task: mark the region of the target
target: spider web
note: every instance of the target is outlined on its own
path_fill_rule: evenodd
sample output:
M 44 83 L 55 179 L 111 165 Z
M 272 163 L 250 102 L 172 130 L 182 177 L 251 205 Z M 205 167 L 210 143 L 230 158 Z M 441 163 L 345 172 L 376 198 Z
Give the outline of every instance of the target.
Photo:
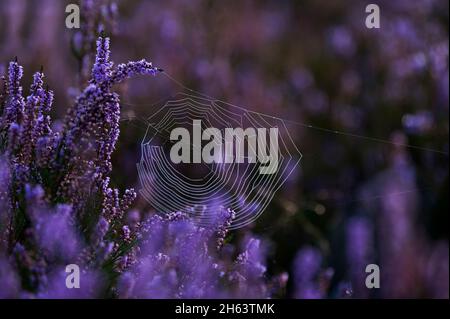
M 161 213 L 180 211 L 186 212 L 196 224 L 207 228 L 215 223 L 221 210 L 231 209 L 236 213 L 229 229 L 241 228 L 255 221 L 265 210 L 278 190 L 300 162 L 302 155 L 296 146 L 283 120 L 267 115 L 251 111 L 208 97 L 180 92 L 171 99 L 159 106 L 155 112 L 145 120 L 146 132 L 141 144 L 141 160 L 137 163 L 138 175 L 141 186 L 140 193 L 152 207 Z M 193 120 L 201 120 L 202 129 L 213 127 L 222 130 L 226 128 L 278 128 L 278 168 L 274 174 L 261 174 L 259 170 L 262 164 L 249 162 L 248 157 L 244 156 L 247 160 L 243 163 L 228 163 L 174 164 L 169 157 L 169 150 L 171 145 L 170 134 L 173 128 L 192 126 Z M 246 140 L 252 136 L 243 139 L 236 136 L 234 148 L 247 147 L 247 154 L 251 151 L 256 152 Z M 191 152 L 200 150 L 190 142 Z M 222 146 L 226 140 L 222 137 Z

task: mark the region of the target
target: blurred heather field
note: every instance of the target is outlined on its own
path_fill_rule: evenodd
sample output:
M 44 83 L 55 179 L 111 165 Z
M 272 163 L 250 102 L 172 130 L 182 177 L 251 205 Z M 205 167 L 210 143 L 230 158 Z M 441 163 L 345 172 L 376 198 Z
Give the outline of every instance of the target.
M 6 0 L 0 1 L 0 74 L 3 78 L 0 100 L 0 298 L 403 298 L 449 298 L 448 190 L 449 115 L 448 0 L 376 1 L 381 9 L 381 29 L 365 28 L 365 1 L 208 1 L 204 0 L 126 1 L 81 1 L 81 30 L 65 28 L 65 5 L 76 1 L 44 0 L 40 1 Z M 248 109 L 289 120 L 286 124 L 303 156 L 300 164 L 277 194 L 264 214 L 254 223 L 240 230 L 226 231 L 233 212 L 219 211 L 216 225 L 210 229 L 195 227 L 182 211 L 161 217 L 137 193 L 140 187 L 136 167 L 140 157 L 140 143 L 147 127 L 140 121 L 151 115 L 154 102 L 166 100 L 183 89 L 154 67 L 163 68 L 167 74 L 189 88 Z M 74 263 L 80 265 L 85 285 L 78 289 L 66 289 L 64 266 Z M 381 288 L 367 290 L 365 267 L 369 264 L 380 265 Z M 114 68 L 108 63 L 109 44 Z

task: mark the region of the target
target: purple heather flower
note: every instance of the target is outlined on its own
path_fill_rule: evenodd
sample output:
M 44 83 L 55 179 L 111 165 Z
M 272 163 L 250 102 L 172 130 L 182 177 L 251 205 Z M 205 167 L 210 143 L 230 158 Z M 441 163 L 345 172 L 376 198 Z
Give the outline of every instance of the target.
M 130 228 L 126 225 L 122 227 L 122 237 L 125 242 L 129 242 L 131 239 L 130 235 L 131 233 Z
M 20 139 L 21 147 L 19 159 L 21 163 L 26 165 L 30 163 L 32 159 L 33 153 L 33 149 L 36 142 L 34 132 L 35 126 L 36 128 L 35 117 L 37 112 L 39 108 L 39 105 L 45 96 L 45 92 L 43 88 L 43 73 L 38 72 L 33 75 L 33 82 L 31 86 L 31 90 L 30 94 L 27 98 L 24 115 L 25 115 L 22 122 L 22 130 Z
M 121 198 L 119 195 L 119 191 L 117 189 L 113 189 L 109 187 L 109 178 L 105 178 L 102 185 L 101 189 L 103 197 L 103 205 L 102 216 L 111 222 L 117 220 L 121 220 L 125 213 L 128 208 L 129 208 L 136 197 L 136 194 L 133 189 L 127 189 Z
M 23 68 L 19 65 L 17 61 L 14 61 L 9 63 L 7 84 L 6 86 L 7 94 L 4 112 L 2 119 L 3 123 L 2 124 L 3 127 L 8 128 L 11 123 L 19 123 L 23 115 L 25 104 L 24 99 L 22 95 L 22 88 L 20 82 L 23 76 Z
M 9 230 L 7 225 L 10 215 L 11 204 L 10 199 L 10 195 L 11 173 L 9 164 L 4 155 L 0 155 L 0 251 L 7 246 L 7 238 Z
M 43 253 L 51 260 L 58 258 L 64 261 L 70 262 L 74 260 L 79 253 L 82 246 L 77 232 L 72 223 L 72 210 L 71 206 L 63 204 L 59 204 L 54 211 L 40 211 L 38 216 L 35 217 L 36 219 L 34 228 L 39 246 Z
M 322 264 L 322 254 L 317 248 L 311 247 L 305 247 L 298 252 L 295 258 L 293 271 L 294 273 L 295 298 L 304 299 L 318 299 L 324 297 L 317 282 L 317 278 Z
M 118 84 L 124 80 L 139 74 L 143 75 L 147 74 L 148 75 L 152 75 L 154 76 L 160 72 L 161 72 L 159 68 L 153 67 L 151 62 L 147 62 L 147 61 L 143 59 L 136 62 L 129 62 L 125 64 L 119 64 L 115 70 L 112 73 L 107 83 L 110 85 Z
M 259 278 L 263 276 L 266 271 L 266 267 L 264 263 L 265 255 L 264 249 L 262 247 L 260 239 L 251 238 L 247 240 L 245 251 L 238 256 L 237 260 L 237 264 L 241 266 L 242 273 L 244 274 L 246 278 L 251 277 Z
M 0 299 L 11 298 L 16 298 L 20 290 L 20 279 L 19 275 L 14 268 L 14 267 L 9 260 L 9 258 L 0 255 Z
M 110 60 L 110 52 L 109 48 L 110 44 L 110 38 L 101 36 L 97 41 L 97 52 L 94 65 L 92 71 L 92 82 L 96 84 L 100 84 L 104 82 L 110 78 L 110 74 L 113 64 Z
M 42 206 L 44 202 L 43 201 L 45 193 L 41 186 L 37 185 L 38 186 L 33 186 L 29 184 L 25 184 L 25 197 L 27 205 L 31 207 L 29 208 L 33 210 L 38 209 Z
M 374 263 L 372 247 L 373 247 L 373 230 L 370 221 L 362 217 L 354 217 L 348 221 L 347 230 L 347 256 L 349 273 L 352 284 L 355 297 L 360 298 L 365 298 L 369 297 L 370 290 L 365 285 L 365 277 L 366 279 L 365 267 L 369 264 Z
M 14 122 L 12 123 L 11 123 L 8 129 L 8 145 L 7 149 L 8 153 L 12 156 L 15 156 L 16 153 L 19 149 L 20 144 L 19 141 L 21 132 L 21 128 L 19 124 L 18 124 Z
M 48 115 L 51 109 L 53 103 L 54 93 L 48 89 L 40 93 L 42 93 L 38 110 L 37 111 L 37 116 L 35 125 L 33 133 L 33 138 L 36 142 L 40 137 L 46 136 L 50 136 L 52 133 L 50 116 Z
M 265 260 L 266 258 L 266 248 L 259 239 L 249 237 L 245 242 L 245 248 L 244 252 L 240 253 L 236 259 L 233 269 L 228 276 L 231 281 L 237 284 L 237 291 L 234 292 L 235 297 L 248 298 L 266 298 L 270 296 L 265 276 L 266 272 Z
M 329 41 L 332 48 L 337 54 L 347 57 L 351 57 L 354 53 L 356 49 L 353 37 L 351 30 L 343 26 L 336 26 L 329 31 Z
M 100 216 L 100 220 L 98 222 L 94 232 L 94 236 L 93 243 L 97 245 L 103 240 L 103 238 L 106 234 L 107 233 L 110 226 L 108 221 L 105 218 L 101 217 Z
M 449 250 L 448 241 L 441 241 L 436 244 L 436 246 L 430 250 L 430 255 L 428 258 L 425 272 L 426 280 L 426 288 L 429 294 L 432 298 L 449 299 Z
M 343 299 L 345 298 L 349 298 L 353 296 L 353 292 L 352 285 L 348 282 L 340 282 L 336 290 L 337 290 L 337 296 L 335 297 Z
M 52 161 L 56 155 L 55 152 L 55 144 L 57 144 L 56 136 L 44 136 L 36 139 L 36 147 L 35 152 L 36 166 L 40 168 L 45 167 L 49 167 L 52 163 Z

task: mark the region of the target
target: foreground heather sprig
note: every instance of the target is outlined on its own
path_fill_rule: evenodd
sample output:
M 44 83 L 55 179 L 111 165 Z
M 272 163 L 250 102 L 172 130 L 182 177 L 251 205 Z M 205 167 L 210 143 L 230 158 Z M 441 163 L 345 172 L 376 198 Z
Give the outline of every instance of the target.
M 119 135 L 120 108 L 118 95 L 112 91 L 112 86 L 138 74 L 156 75 L 159 70 L 144 60 L 122 64 L 115 68 L 110 60 L 109 38 L 102 36 L 97 39 L 97 53 L 90 81 L 67 114 L 63 130 L 54 132 L 51 125 L 50 113 L 53 101 L 53 92 L 44 83 L 44 74 L 42 70 L 34 74 L 29 94 L 25 99 L 22 94 L 21 80 L 23 76 L 23 69 L 17 60 L 10 62 L 1 97 L 0 142 L 2 163 L 0 170 L 1 185 L 0 194 L 1 203 L 0 212 L 0 261 L 21 278 L 20 283 L 8 281 L 8 285 L 18 284 L 12 291 L 41 296 L 52 296 L 50 277 L 59 278 L 54 272 L 65 264 L 75 261 L 83 266 L 86 272 L 90 269 L 98 272 L 111 255 L 120 256 L 127 252 L 122 250 L 124 242 L 130 244 L 136 234 L 131 232 L 123 217 L 137 195 L 133 190 L 126 190 L 121 197 L 118 190 L 110 188 L 108 175 L 111 170 L 111 156 Z M 98 208 L 92 206 L 99 198 L 101 204 Z M 0 273 L 0 284 L 4 283 L 4 274 Z
M 100 37 L 97 41 L 97 54 L 92 71 L 92 77 L 87 87 L 77 99 L 74 107 L 70 109 L 65 124 L 65 130 L 58 146 L 59 151 L 55 165 L 66 165 L 70 167 L 76 167 L 76 173 L 69 170 L 61 179 L 62 187 L 57 194 L 63 198 L 73 198 L 77 207 L 84 204 L 83 199 L 92 187 L 100 188 L 106 177 L 111 172 L 111 156 L 119 135 L 119 127 L 120 113 L 119 96 L 111 91 L 111 87 L 130 77 L 140 74 L 156 75 L 159 71 L 152 64 L 144 60 L 119 65 L 115 70 L 110 59 L 109 37 Z
M 25 103 L 22 94 L 22 88 L 20 82 L 23 76 L 23 68 L 18 64 L 17 59 L 9 64 L 7 81 L 5 81 L 5 90 L 3 98 L 3 105 L 2 128 L 8 130 L 10 123 L 17 123 L 20 121 L 20 117 L 23 115 Z

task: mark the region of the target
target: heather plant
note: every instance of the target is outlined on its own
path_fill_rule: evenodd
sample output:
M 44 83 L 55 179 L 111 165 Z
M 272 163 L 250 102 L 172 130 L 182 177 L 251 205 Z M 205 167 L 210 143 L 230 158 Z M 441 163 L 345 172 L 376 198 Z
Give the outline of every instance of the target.
M 97 52 L 90 82 L 68 111 L 63 129 L 59 131 L 53 131 L 49 114 L 53 100 L 53 92 L 44 85 L 44 75 L 42 70 L 34 74 L 29 95 L 24 99 L 21 84 L 23 69 L 17 60 L 10 62 L 7 75 L 3 77 L 4 85 L 1 104 L 2 113 L 0 130 L 2 159 L 1 175 L 2 179 L 1 202 L 1 262 L 8 263 L 20 274 L 21 289 L 38 294 L 46 289 L 47 278 L 55 267 L 73 261 L 79 262 L 86 267 L 100 267 L 109 256 L 120 251 L 125 254 L 122 247 L 131 240 L 131 234 L 126 232 L 127 226 L 122 225 L 124 214 L 136 196 L 132 188 L 120 195 L 118 190 L 110 188 L 108 176 L 111 170 L 111 158 L 119 133 L 120 108 L 118 95 L 112 91 L 112 86 L 138 74 L 156 75 L 159 70 L 144 60 L 122 64 L 114 68 L 109 56 L 109 38 L 102 36 L 97 39 Z M 1 281 L 6 280 L 2 273 Z
M 119 278 L 118 297 L 161 298 L 264 298 L 271 297 L 265 278 L 265 253 L 260 240 L 251 237 L 247 242 L 244 251 L 237 256 L 234 260 L 222 251 L 222 242 L 226 234 L 223 230 L 223 225 L 228 224 L 234 213 L 228 209 L 219 214 L 216 227 L 208 228 L 198 227 L 193 224 L 185 214 L 178 212 L 163 217 L 156 215 L 143 222 L 139 236 L 143 238 L 133 255 L 122 257 L 120 264 L 124 266 L 133 259 L 138 260 Z
M 155 75 L 161 70 L 144 60 L 114 66 L 110 59 L 110 39 L 102 35 L 97 40 L 97 50 L 90 81 L 67 113 L 63 128 L 59 131 L 53 131 L 49 114 L 53 101 L 53 92 L 44 85 L 44 75 L 42 70 L 34 74 L 29 95 L 24 99 L 21 84 L 23 69 L 17 60 L 10 62 L 2 96 L 1 136 L 2 156 L 0 175 L 1 181 L 1 236 L 0 247 L 1 275 L 2 297 L 107 297 L 180 298 L 221 297 L 271 297 L 273 285 L 266 280 L 265 250 L 259 239 L 247 238 L 244 250 L 236 256 L 225 252 L 227 229 L 235 215 L 233 211 L 224 209 L 217 212 L 214 226 L 209 228 L 197 227 L 184 213 L 178 212 L 162 217 L 158 215 L 143 216 L 137 211 L 128 212 L 136 196 L 134 189 L 128 189 L 121 195 L 118 189 L 110 187 L 111 156 L 119 135 L 120 105 L 119 96 L 111 90 L 114 85 L 138 74 Z M 70 290 L 65 287 L 64 266 L 73 263 L 81 265 L 84 284 L 82 290 Z

